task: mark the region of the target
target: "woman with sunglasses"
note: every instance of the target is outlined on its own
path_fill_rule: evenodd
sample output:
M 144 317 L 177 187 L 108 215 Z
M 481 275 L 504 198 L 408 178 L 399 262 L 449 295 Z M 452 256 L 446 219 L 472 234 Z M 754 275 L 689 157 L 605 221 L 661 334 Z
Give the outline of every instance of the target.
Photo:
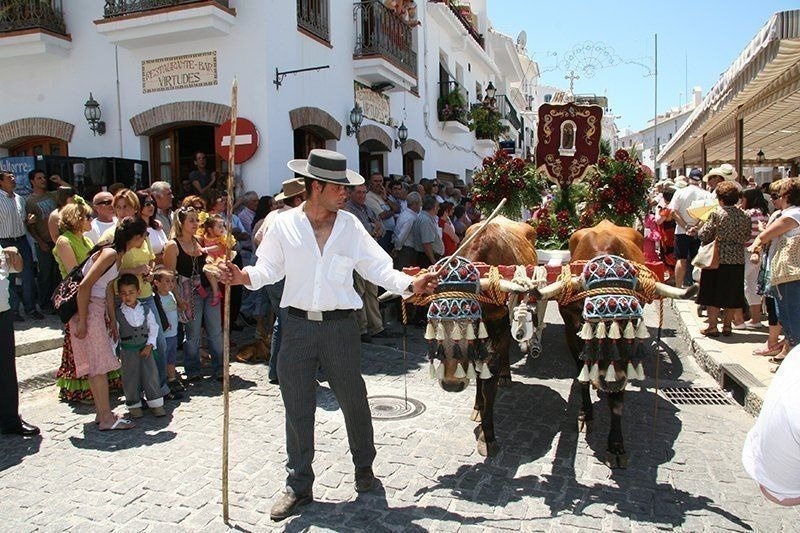
M 92 241 L 83 234 L 91 229 L 91 210 L 82 198 L 76 197 L 77 202 L 64 206 L 61 210 L 59 227 L 60 235 L 56 241 L 53 253 L 62 278 L 63 278 L 79 264 L 83 262 L 94 245 Z M 85 377 L 77 377 L 72 346 L 72 336 L 69 322 L 65 327 L 65 331 L 61 363 L 56 375 L 59 389 L 59 398 L 62 401 L 93 404 L 93 399 L 89 379 Z M 107 375 L 112 389 L 121 387 L 120 371 L 114 369 Z
M 222 332 L 220 306 L 212 306 L 212 298 L 208 279 L 202 272 L 206 262 L 206 256 L 197 237 L 199 226 L 199 212 L 190 205 L 178 209 L 173 216 L 172 239 L 167 242 L 164 251 L 164 265 L 168 270 L 178 272 L 176 299 L 186 304 L 188 321 L 185 325 L 186 338 L 184 345 L 184 370 L 189 381 L 202 380 L 200 356 L 199 350 L 202 338 L 202 329 L 204 325 L 207 335 L 213 375 L 220 380 L 222 376 Z
M 155 265 L 162 264 L 162 256 L 164 247 L 168 239 L 161 224 L 156 218 L 157 208 L 155 199 L 148 190 L 143 190 L 136 193 L 139 199 L 141 207 L 139 215 L 147 224 L 149 240 L 152 250 L 155 255 Z

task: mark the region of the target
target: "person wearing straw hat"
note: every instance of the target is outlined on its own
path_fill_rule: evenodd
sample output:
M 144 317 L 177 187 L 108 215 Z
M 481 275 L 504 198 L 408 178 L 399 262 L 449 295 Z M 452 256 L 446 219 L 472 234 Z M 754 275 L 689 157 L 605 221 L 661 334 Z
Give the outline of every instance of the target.
M 257 248 L 257 264 L 241 269 L 228 262 L 221 280 L 254 290 L 285 277 L 285 288 L 280 306 L 287 309 L 277 371 L 286 414 L 287 479 L 285 492 L 271 509 L 270 517 L 277 521 L 296 513 L 298 508 L 313 501 L 314 415 L 316 407 L 316 377 L 318 367 L 322 367 L 343 412 L 355 473 L 355 491 L 364 493 L 374 487 L 372 464 L 376 454 L 371 417 L 361 367 L 361 344 L 355 310 L 363 305 L 353 286 L 353 272 L 395 293 L 431 293 L 438 285 L 438 274 L 433 272 L 412 276 L 392 269 L 392 259 L 369 234 L 356 217 L 343 209 L 346 197 L 346 187 L 363 184 L 364 178 L 347 167 L 346 157 L 334 151 L 315 149 L 306 158 L 288 162 L 289 169 L 303 176 L 307 197 L 303 204 L 277 217 Z

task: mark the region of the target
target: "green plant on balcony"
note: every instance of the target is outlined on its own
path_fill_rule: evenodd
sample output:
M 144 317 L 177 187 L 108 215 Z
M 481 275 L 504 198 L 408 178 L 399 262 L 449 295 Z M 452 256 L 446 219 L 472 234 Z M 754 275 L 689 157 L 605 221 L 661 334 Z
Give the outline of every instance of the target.
M 501 114 L 492 107 L 480 104 L 473 107 L 469 115 L 469 126 L 470 130 L 475 131 L 477 139 L 490 139 L 496 141 L 502 135 L 509 131 L 509 127 L 501 123 Z
M 460 91 L 454 89 L 445 95 L 439 98 L 438 106 L 439 108 L 439 117 L 440 121 L 458 121 L 467 124 L 468 118 L 466 99 Z

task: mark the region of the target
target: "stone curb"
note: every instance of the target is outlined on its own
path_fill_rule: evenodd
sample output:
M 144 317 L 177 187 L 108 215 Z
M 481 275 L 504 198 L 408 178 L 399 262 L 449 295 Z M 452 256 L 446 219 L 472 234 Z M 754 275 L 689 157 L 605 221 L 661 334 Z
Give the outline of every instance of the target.
M 696 309 L 694 301 L 688 300 L 670 300 L 670 304 L 678 316 L 678 321 L 680 333 L 692 350 L 695 359 L 703 370 L 707 372 L 722 388 L 725 375 L 724 365 L 735 363 L 725 352 L 730 346 L 701 335 L 697 326 Z M 763 386 L 751 386 L 746 383 L 741 383 L 744 390 L 744 402 L 743 407 L 745 411 L 755 417 L 759 414 L 767 388 Z

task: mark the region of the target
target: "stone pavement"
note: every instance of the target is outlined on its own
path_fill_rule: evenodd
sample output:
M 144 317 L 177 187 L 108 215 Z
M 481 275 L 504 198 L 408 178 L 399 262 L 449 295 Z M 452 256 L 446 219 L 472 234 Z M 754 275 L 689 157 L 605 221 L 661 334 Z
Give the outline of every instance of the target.
M 487 459 L 477 455 L 470 414 L 475 387 L 461 394 L 446 393 L 428 378 L 420 329 L 409 330 L 405 365 L 400 338 L 363 346 L 363 369 L 370 395 L 402 396 L 407 382 L 408 395 L 426 406 L 422 415 L 401 421 L 375 421 L 378 487 L 368 495 L 354 493 L 345 429 L 334 396 L 323 384 L 318 391 L 315 500 L 301 514 L 277 525 L 269 520 L 269 508 L 283 488 L 284 462 L 283 411 L 278 388 L 268 384 L 264 365 L 232 364 L 231 423 L 231 527 L 244 531 L 280 530 L 387 531 L 473 531 L 496 530 L 547 531 L 594 530 L 612 531 L 791 530 L 797 526 L 800 511 L 767 503 L 742 469 L 739 456 L 743 439 L 754 420 L 738 406 L 675 406 L 654 391 L 655 380 L 627 387 L 624 429 L 631 468 L 612 472 L 602 464 L 609 419 L 604 399 L 596 403 L 597 430 L 585 437 L 575 429 L 580 394 L 573 386 L 574 365 L 566 355 L 562 328 L 554 303 L 549 306 L 543 356 L 531 361 L 513 359 L 514 386 L 500 391 L 495 414 L 500 453 Z M 8 531 L 227 531 L 221 519 L 220 471 L 222 411 L 221 386 L 215 381 L 205 381 L 192 388 L 188 401 L 169 403 L 167 418 L 145 417 L 133 431 L 99 433 L 88 408 L 73 408 L 57 401 L 53 386 L 23 392 L 22 414 L 44 430 L 41 439 L 0 438 L 0 515 Z M 682 326 L 668 305 L 661 345 L 650 347 L 646 374 L 659 377 L 659 386 L 714 386 L 714 381 L 697 366 L 680 332 Z M 658 324 L 654 306 L 648 306 L 648 325 Z M 23 368 L 30 356 L 23 356 L 18 361 Z

